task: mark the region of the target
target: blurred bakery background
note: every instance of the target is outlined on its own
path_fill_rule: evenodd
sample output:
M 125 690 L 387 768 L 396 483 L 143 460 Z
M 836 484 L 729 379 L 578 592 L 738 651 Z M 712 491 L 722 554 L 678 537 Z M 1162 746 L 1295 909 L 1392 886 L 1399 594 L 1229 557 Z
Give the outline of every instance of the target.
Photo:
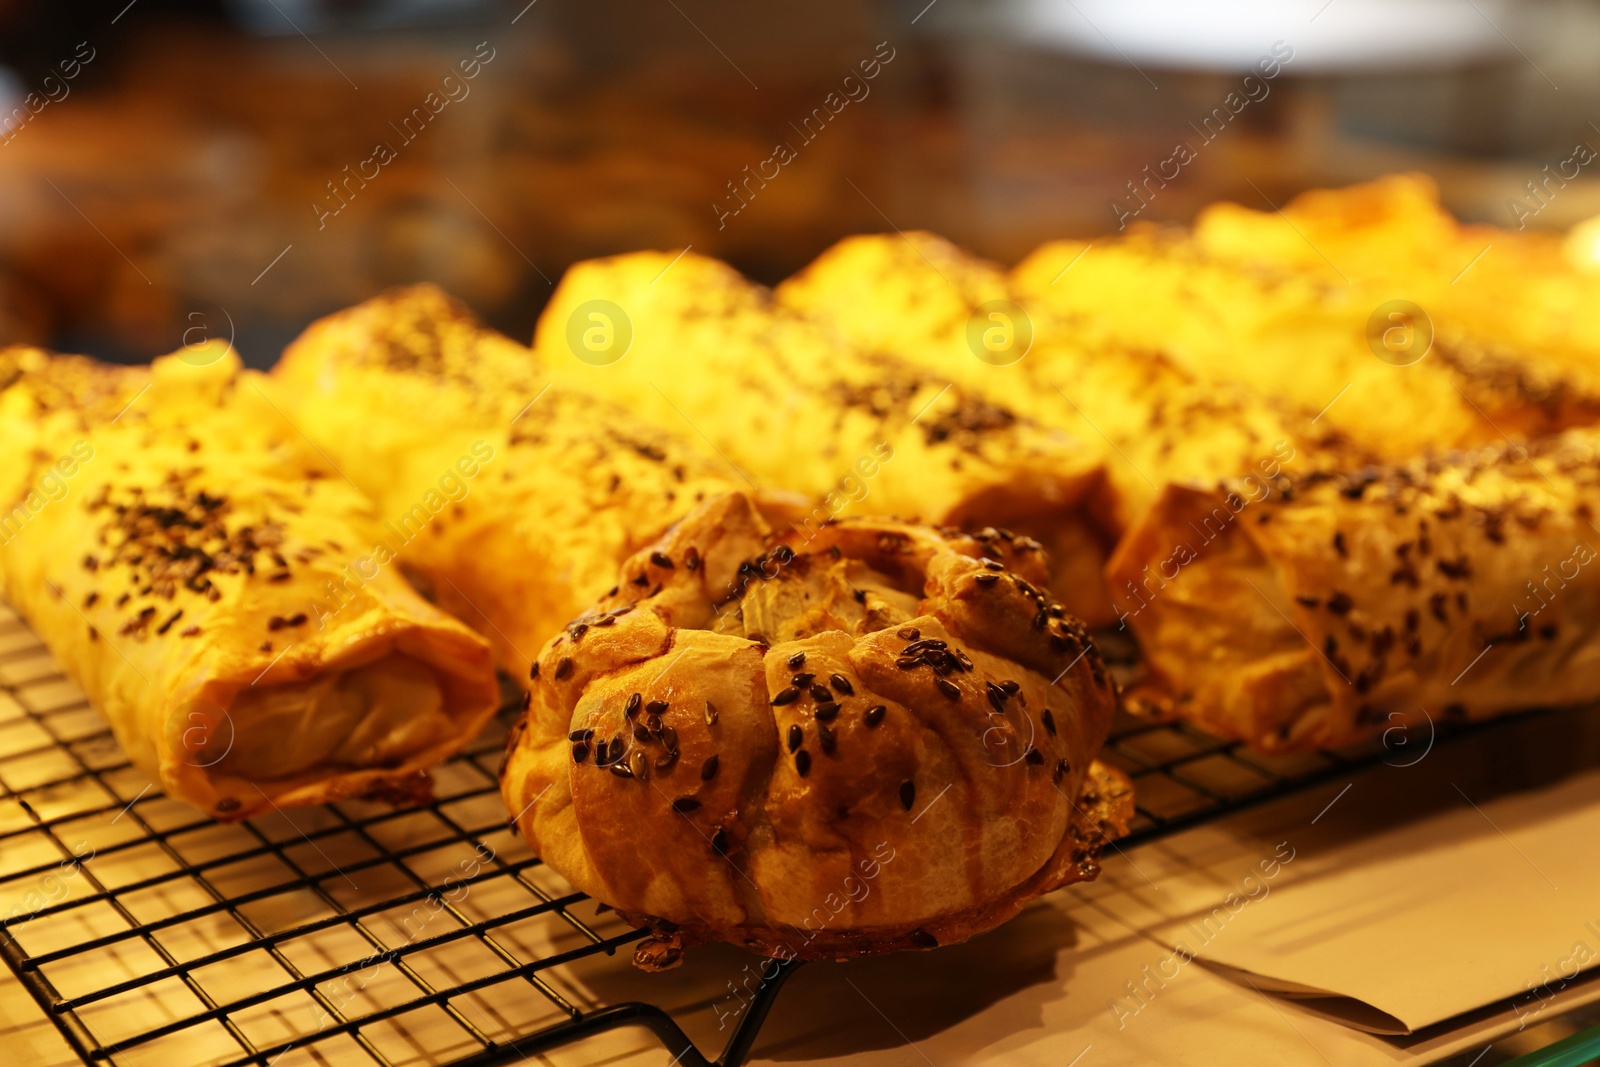
M 1181 222 L 1217 198 L 1265 208 L 1302 190 L 1411 169 L 1433 174 L 1457 214 L 1506 226 L 1563 227 L 1600 212 L 1600 0 L 1224 0 L 815 0 L 804 5 L 697 0 L 0 0 L 0 331 L 5 338 L 136 361 L 205 336 L 232 337 L 249 362 L 263 367 L 308 320 L 397 283 L 431 279 L 463 297 L 493 324 L 524 340 L 565 266 L 582 258 L 637 249 L 693 247 L 773 283 L 846 233 L 926 228 L 1009 264 L 1048 237 L 1104 233 L 1131 219 Z

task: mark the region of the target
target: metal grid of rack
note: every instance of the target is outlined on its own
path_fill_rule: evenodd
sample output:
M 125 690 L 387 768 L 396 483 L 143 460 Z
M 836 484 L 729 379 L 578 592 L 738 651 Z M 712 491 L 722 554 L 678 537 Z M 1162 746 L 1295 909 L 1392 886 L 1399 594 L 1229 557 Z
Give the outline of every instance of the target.
M 490 1067 L 624 1026 L 648 1027 L 682 1065 L 710 1064 L 661 999 L 681 986 L 636 973 L 626 959 L 642 936 L 540 864 L 507 825 L 497 786 L 503 726 L 436 771 L 435 802 L 403 811 L 359 801 L 284 812 L 225 826 L 165 798 L 124 757 L 103 724 L 28 628 L 0 604 L 0 954 L 84 1063 L 128 1065 L 169 1061 L 208 1067 L 291 1067 L 296 1063 Z M 1189 728 L 1122 716 L 1102 757 L 1131 774 L 1137 789 L 1138 817 L 1123 848 L 1319 782 L 1394 751 L 1383 747 L 1280 758 L 1257 755 Z M 784 966 L 743 1001 L 716 1064 L 742 1064 L 791 966 Z M 681 1004 L 702 1009 L 721 983 L 713 979 Z

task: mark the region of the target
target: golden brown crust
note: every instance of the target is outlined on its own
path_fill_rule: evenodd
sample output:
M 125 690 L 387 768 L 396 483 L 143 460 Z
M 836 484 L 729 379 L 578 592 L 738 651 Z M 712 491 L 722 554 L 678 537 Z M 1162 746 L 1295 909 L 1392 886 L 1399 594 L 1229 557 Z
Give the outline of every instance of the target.
M 321 803 L 374 792 L 416 795 L 423 774 L 479 732 L 498 706 L 498 690 L 488 643 L 417 595 L 392 568 L 363 569 L 359 553 L 373 539 L 371 507 L 284 422 L 260 377 L 240 369 L 236 355 L 221 348 L 192 364 L 193 349 L 138 368 L 105 368 L 80 358 L 25 352 L 10 386 L 0 392 L 0 586 L 109 723 L 127 755 L 171 796 L 224 819 L 244 818 L 278 806 Z
M 730 940 L 764 949 L 787 943 L 795 956 L 835 956 L 960 940 L 1001 921 L 1037 894 L 1092 874 L 1091 850 L 1079 838 L 1074 810 L 1116 704 L 1114 687 L 1080 625 L 1040 590 L 1046 575 L 1038 545 L 997 530 L 977 538 L 898 522 L 854 520 L 778 533 L 756 500 L 739 492 L 707 502 L 625 566 L 619 589 L 576 620 L 541 652 L 530 710 L 509 751 L 502 787 L 516 824 L 544 860 L 582 889 L 633 918 L 668 924 L 685 941 Z M 1100 779 L 1092 792 L 1121 794 Z
M 1053 589 L 1075 614 L 1097 623 L 1110 619 L 1097 568 L 1109 548 L 1110 502 L 1100 455 L 1051 423 L 1033 421 L 1015 409 L 1007 393 L 874 350 L 856 349 L 822 325 L 783 306 L 728 265 L 697 254 L 642 252 L 579 263 L 568 270 L 540 318 L 535 347 L 553 379 L 593 389 L 662 426 L 691 425 L 755 483 L 796 491 L 814 499 L 813 525 L 841 515 L 894 515 L 939 524 L 1000 524 L 1095 555 L 1095 567 L 1072 572 L 1077 581 Z M 575 325 L 601 304 L 631 321 L 631 345 L 615 359 L 592 360 L 574 346 Z
M 1600 601 L 1600 570 L 1590 565 L 1600 541 L 1592 520 L 1600 510 L 1600 433 L 1584 430 L 1521 447 L 1486 448 L 1397 466 L 1291 480 L 1284 491 L 1257 500 L 1237 482 L 1215 491 L 1170 486 L 1147 520 L 1130 533 L 1111 563 L 1112 584 L 1155 677 L 1149 692 L 1157 702 L 1211 730 L 1273 751 L 1338 746 L 1417 720 L 1479 719 L 1512 710 L 1584 702 L 1600 697 L 1594 673 L 1583 666 L 1600 656 L 1594 613 Z
M 373 499 L 384 522 L 384 540 L 406 569 L 441 605 L 489 637 L 506 672 L 524 678 L 538 649 L 558 628 L 612 584 L 619 563 L 702 499 L 742 484 L 723 460 L 636 418 L 602 397 L 549 381 L 530 350 L 481 325 L 461 304 L 429 284 L 394 290 L 314 323 L 292 344 L 272 373 L 289 399 L 287 410 L 326 455 Z

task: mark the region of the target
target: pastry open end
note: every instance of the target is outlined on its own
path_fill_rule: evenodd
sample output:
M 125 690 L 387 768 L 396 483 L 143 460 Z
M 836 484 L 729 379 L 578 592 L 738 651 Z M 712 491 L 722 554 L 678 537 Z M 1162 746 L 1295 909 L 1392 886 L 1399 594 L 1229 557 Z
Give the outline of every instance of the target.
M 370 506 L 282 417 L 261 376 L 242 370 L 234 353 L 186 351 L 138 369 L 101 368 L 88 360 L 27 354 L 0 395 L 0 454 L 7 462 L 0 526 L 0 571 L 4 592 L 106 719 L 126 754 L 170 796 L 224 819 L 360 795 L 411 796 L 425 789 L 425 772 L 479 733 L 499 703 L 489 644 L 416 594 L 391 564 Z
M 1132 815 L 1127 780 L 1094 762 L 1117 702 L 1115 687 L 1080 624 L 1045 593 L 1045 560 L 1036 542 L 993 529 L 974 535 L 893 521 L 843 520 L 810 532 L 786 524 L 747 493 L 710 500 L 625 565 L 618 587 L 546 645 L 537 661 L 530 708 L 509 742 L 502 789 L 514 822 L 543 860 L 577 886 L 657 934 L 638 954 L 643 966 L 668 966 L 683 946 L 720 939 L 786 958 L 833 958 L 958 942 L 1001 923 L 1040 893 L 1097 875 L 1097 851 Z

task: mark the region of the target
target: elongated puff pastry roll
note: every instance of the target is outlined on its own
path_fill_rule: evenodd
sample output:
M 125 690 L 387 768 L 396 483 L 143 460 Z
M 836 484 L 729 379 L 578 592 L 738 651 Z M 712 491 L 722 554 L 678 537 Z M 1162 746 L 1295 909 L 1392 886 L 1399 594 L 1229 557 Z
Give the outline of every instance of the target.
M 27 355 L 0 397 L 0 452 L 14 475 L 0 524 L 0 566 L 5 593 L 107 719 L 127 755 L 171 796 L 225 819 L 242 818 L 273 806 L 318 803 L 359 794 L 412 795 L 425 788 L 424 772 L 479 733 L 499 703 L 488 643 L 420 598 L 392 568 L 378 571 L 334 611 L 317 611 L 324 590 L 370 537 L 371 505 L 305 444 L 267 395 L 263 377 L 242 371 L 232 351 L 192 349 L 138 369 L 99 368 L 85 360 Z
M 832 327 L 855 349 L 890 353 L 926 369 L 989 392 L 1043 425 L 1068 429 L 1103 459 L 1116 497 L 1116 526 L 1122 530 L 1143 516 L 1165 484 L 1256 474 L 1269 478 L 1286 465 L 1301 470 L 1364 461 L 1340 435 L 1314 423 L 1313 415 L 1231 383 L 1201 380 L 1168 358 L 1153 341 L 1149 348 L 1080 340 L 1071 320 L 1055 314 L 1050 294 L 1017 289 L 1002 268 L 972 255 L 931 233 L 847 237 L 775 289 L 776 301 Z M 1055 283 L 1071 285 L 1071 274 L 1056 274 Z M 1066 562 L 1052 554 L 1053 568 Z
M 874 519 L 840 519 L 811 541 L 780 534 L 748 493 L 711 499 L 625 566 L 618 592 L 597 602 L 541 651 L 531 707 L 510 739 L 502 790 L 515 824 L 549 865 L 653 934 L 635 958 L 645 967 L 669 966 L 684 945 L 723 939 L 785 958 L 832 958 L 958 942 L 1007 920 L 1036 895 L 1097 874 L 1097 851 L 1132 815 L 1127 779 L 1093 760 L 1108 731 L 1117 694 L 1082 626 L 1045 593 L 1041 552 L 1016 538 L 983 542 L 955 531 Z
M 1013 283 L 1039 307 L 1048 306 L 1087 343 L 1161 350 L 1198 379 L 1249 389 L 1318 415 L 1318 425 L 1335 428 L 1365 451 L 1388 462 L 1404 462 L 1430 451 L 1500 442 L 1503 434 L 1525 440 L 1600 421 L 1600 370 L 1591 356 L 1557 354 L 1515 341 L 1519 331 L 1474 332 L 1469 317 L 1450 313 L 1456 299 L 1433 298 L 1383 278 L 1347 274 L 1312 251 L 1322 271 L 1267 259 L 1255 250 L 1306 241 L 1300 229 L 1275 213 L 1265 215 L 1220 207 L 1209 209 L 1195 232 L 1137 224 L 1085 251 L 1084 241 L 1050 241 L 1013 270 Z M 1411 235 L 1381 242 L 1381 258 Z M 1549 310 L 1549 319 L 1583 317 L 1583 312 Z M 1449 291 L 1450 272 L 1445 273 L 1434 292 Z M 1260 226 L 1238 226 L 1253 216 Z
M 1148 699 L 1209 729 L 1271 751 L 1336 746 L 1412 721 L 1483 718 L 1527 707 L 1571 704 L 1600 698 L 1600 568 L 1593 566 L 1600 508 L 1600 434 L 1585 429 L 1529 445 L 1468 451 L 1406 465 L 1294 480 L 1288 493 L 1237 483 L 1217 491 L 1172 487 L 1114 556 L 1110 570 L 1118 600 L 1155 675 L 1152 685 L 1130 693 L 1130 703 Z
M 893 515 L 972 528 L 1005 526 L 1039 539 L 1059 563 L 1080 565 L 1057 574 L 1052 589 L 1074 613 L 1094 623 L 1111 618 L 1100 572 L 1112 535 L 1111 499 L 1099 453 L 1071 435 L 1030 421 L 994 395 L 881 352 L 854 349 L 816 323 L 774 303 L 770 294 L 725 264 L 702 256 L 648 252 L 578 263 L 567 272 L 539 321 L 535 347 L 554 379 L 596 389 L 653 422 L 700 433 L 740 468 L 750 483 L 792 490 L 818 500 L 809 521 L 813 528 L 839 515 Z
M 295 417 L 327 455 L 376 501 L 384 522 L 373 557 L 393 557 L 444 606 L 489 636 L 506 671 L 523 678 L 544 642 L 616 580 L 617 565 L 700 500 L 733 487 L 735 476 L 729 466 L 582 390 L 551 384 L 528 349 L 482 326 L 465 307 L 433 286 L 419 285 L 390 292 L 315 323 L 291 345 L 272 373 L 294 399 Z

